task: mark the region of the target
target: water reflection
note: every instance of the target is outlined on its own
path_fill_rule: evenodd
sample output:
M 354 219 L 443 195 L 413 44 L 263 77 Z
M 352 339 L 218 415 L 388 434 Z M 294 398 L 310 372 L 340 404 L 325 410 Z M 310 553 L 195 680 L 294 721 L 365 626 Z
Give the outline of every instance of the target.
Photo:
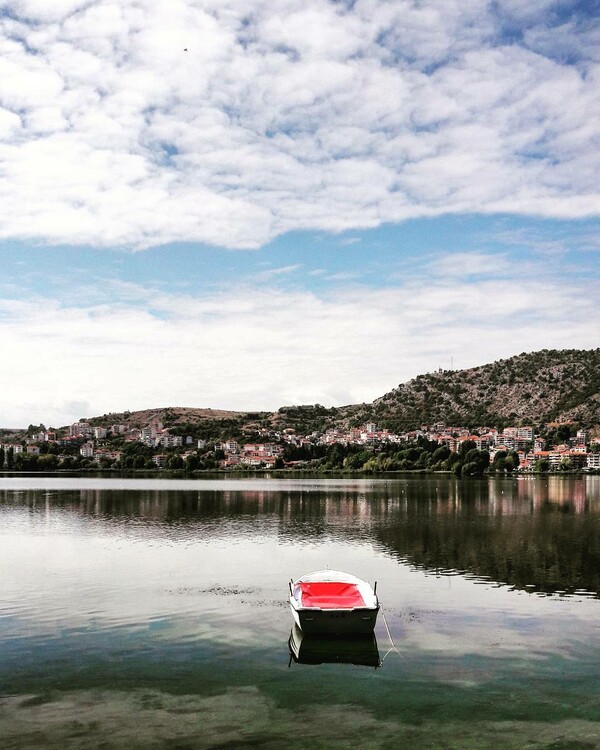
M 600 521 L 597 499 L 587 496 L 585 483 L 579 480 L 574 482 L 537 482 L 493 483 L 472 488 L 472 492 L 463 492 L 460 497 L 429 497 L 425 500 L 409 493 L 404 503 L 395 509 L 385 521 L 374 525 L 373 535 L 400 559 L 439 574 L 466 573 L 520 589 L 548 593 L 600 594 Z
M 290 654 L 290 665 L 292 660 L 296 663 L 314 665 L 334 663 L 378 668 L 381 664 L 377 642 L 375 635 L 356 637 L 329 637 L 304 634 L 298 626 L 294 625 L 291 631 L 288 643 Z
M 320 481 L 123 482 L 120 486 L 89 482 L 10 487 L 0 479 L 0 745 L 14 749 L 104 747 L 355 747 L 369 739 L 373 747 L 598 748 L 599 695 L 598 602 L 589 597 L 529 596 L 493 582 L 536 583 L 541 591 L 558 591 L 582 584 L 598 593 L 599 479 L 457 481 L 443 477 L 382 480 Z M 376 641 L 349 643 L 307 639 L 292 630 L 285 582 L 327 563 L 379 583 L 386 618 L 379 617 Z
M 10 522 L 10 512 L 27 510 L 32 524 L 73 523 L 78 517 L 83 523 L 82 534 L 100 526 L 115 533 L 120 529 L 145 537 L 149 533 L 167 538 L 275 535 L 280 543 L 311 544 L 332 540 L 372 542 L 398 559 L 428 571 L 446 575 L 458 572 L 527 590 L 548 593 L 590 593 L 600 596 L 600 477 L 572 478 L 553 477 L 463 482 L 444 477 L 404 479 L 318 482 L 247 482 L 237 491 L 233 482 L 207 484 L 188 482 L 185 490 L 169 490 L 165 481 L 158 490 L 41 489 L 0 490 L 0 508 L 5 509 L 4 522 Z

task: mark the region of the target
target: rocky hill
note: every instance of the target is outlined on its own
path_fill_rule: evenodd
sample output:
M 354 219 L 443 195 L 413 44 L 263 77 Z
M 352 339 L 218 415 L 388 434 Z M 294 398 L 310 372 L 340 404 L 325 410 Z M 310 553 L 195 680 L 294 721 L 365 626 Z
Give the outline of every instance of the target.
M 187 435 L 189 434 L 207 439 L 225 439 L 241 435 L 256 436 L 261 428 L 271 428 L 274 416 L 269 412 L 243 412 L 193 407 L 162 407 L 129 412 L 111 413 L 87 419 L 91 425 L 109 427 L 114 424 L 126 425 L 130 429 L 144 427 L 148 425 L 161 425 L 175 434 Z
M 329 427 L 359 425 L 372 421 L 379 426 L 400 432 L 439 422 L 464 426 L 498 426 L 524 424 L 536 425 L 556 421 L 572 421 L 600 433 L 600 349 L 588 350 L 546 350 L 523 354 L 470 369 L 438 371 L 421 375 L 399 386 L 372 403 L 330 408 L 319 405 L 283 406 L 276 412 L 242 412 L 190 407 L 171 407 L 102 415 L 87 420 L 95 425 L 109 426 L 115 422 L 137 428 L 157 421 L 176 432 L 212 438 L 223 438 L 244 435 L 258 437 L 263 430 L 293 428 L 300 434 L 323 431 Z
M 167 426 L 189 423 L 193 424 L 202 422 L 206 420 L 214 421 L 243 419 L 247 417 L 247 413 L 206 408 L 186 407 L 162 407 L 135 411 L 117 412 L 106 414 L 85 420 L 94 425 L 108 426 L 112 424 L 124 424 L 131 428 L 140 428 L 153 423 L 160 422 Z
M 349 419 L 360 424 L 368 419 L 388 428 L 400 431 L 442 421 L 451 425 L 478 425 L 537 424 L 558 421 L 573 421 L 591 429 L 600 427 L 600 349 L 588 350 L 544 350 L 532 353 L 526 353 L 479 367 L 457 371 L 439 371 L 421 375 L 391 391 L 370 404 L 352 409 Z

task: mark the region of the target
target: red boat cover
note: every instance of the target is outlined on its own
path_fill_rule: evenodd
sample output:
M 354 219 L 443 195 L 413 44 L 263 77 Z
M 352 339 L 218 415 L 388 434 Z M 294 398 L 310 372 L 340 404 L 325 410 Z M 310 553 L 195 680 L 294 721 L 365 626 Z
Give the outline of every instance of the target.
M 365 603 L 362 596 L 358 590 L 356 584 L 341 582 L 300 582 L 300 586 L 302 594 L 301 602 L 303 607 L 317 607 L 323 609 L 347 609 L 355 607 L 364 607 Z

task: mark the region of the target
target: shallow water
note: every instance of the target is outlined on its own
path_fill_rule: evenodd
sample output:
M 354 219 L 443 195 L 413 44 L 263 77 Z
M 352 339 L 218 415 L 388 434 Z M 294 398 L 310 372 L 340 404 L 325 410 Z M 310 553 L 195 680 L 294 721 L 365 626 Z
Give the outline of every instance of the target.
M 426 748 L 600 748 L 600 477 L 457 481 L 446 477 L 364 480 L 113 480 L 89 478 L 0 477 L 0 747 L 5 748 L 298 748 Z M 297 663 L 288 648 L 292 619 L 287 606 L 287 580 L 326 566 L 350 571 L 377 584 L 385 615 L 378 620 L 374 647 L 305 642 Z

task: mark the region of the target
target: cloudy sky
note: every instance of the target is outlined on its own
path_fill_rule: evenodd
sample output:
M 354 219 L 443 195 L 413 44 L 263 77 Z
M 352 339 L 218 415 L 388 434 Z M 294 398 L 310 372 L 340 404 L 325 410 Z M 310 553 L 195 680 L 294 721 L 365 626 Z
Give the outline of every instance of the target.
M 595 0 L 468 0 L 301 0 L 3 0 L 0 13 L 0 426 L 59 425 L 109 411 L 171 405 L 270 410 L 289 403 L 341 404 L 368 401 L 420 373 L 443 367 L 462 368 L 541 348 L 591 348 L 599 345 L 600 151 L 600 4 Z

